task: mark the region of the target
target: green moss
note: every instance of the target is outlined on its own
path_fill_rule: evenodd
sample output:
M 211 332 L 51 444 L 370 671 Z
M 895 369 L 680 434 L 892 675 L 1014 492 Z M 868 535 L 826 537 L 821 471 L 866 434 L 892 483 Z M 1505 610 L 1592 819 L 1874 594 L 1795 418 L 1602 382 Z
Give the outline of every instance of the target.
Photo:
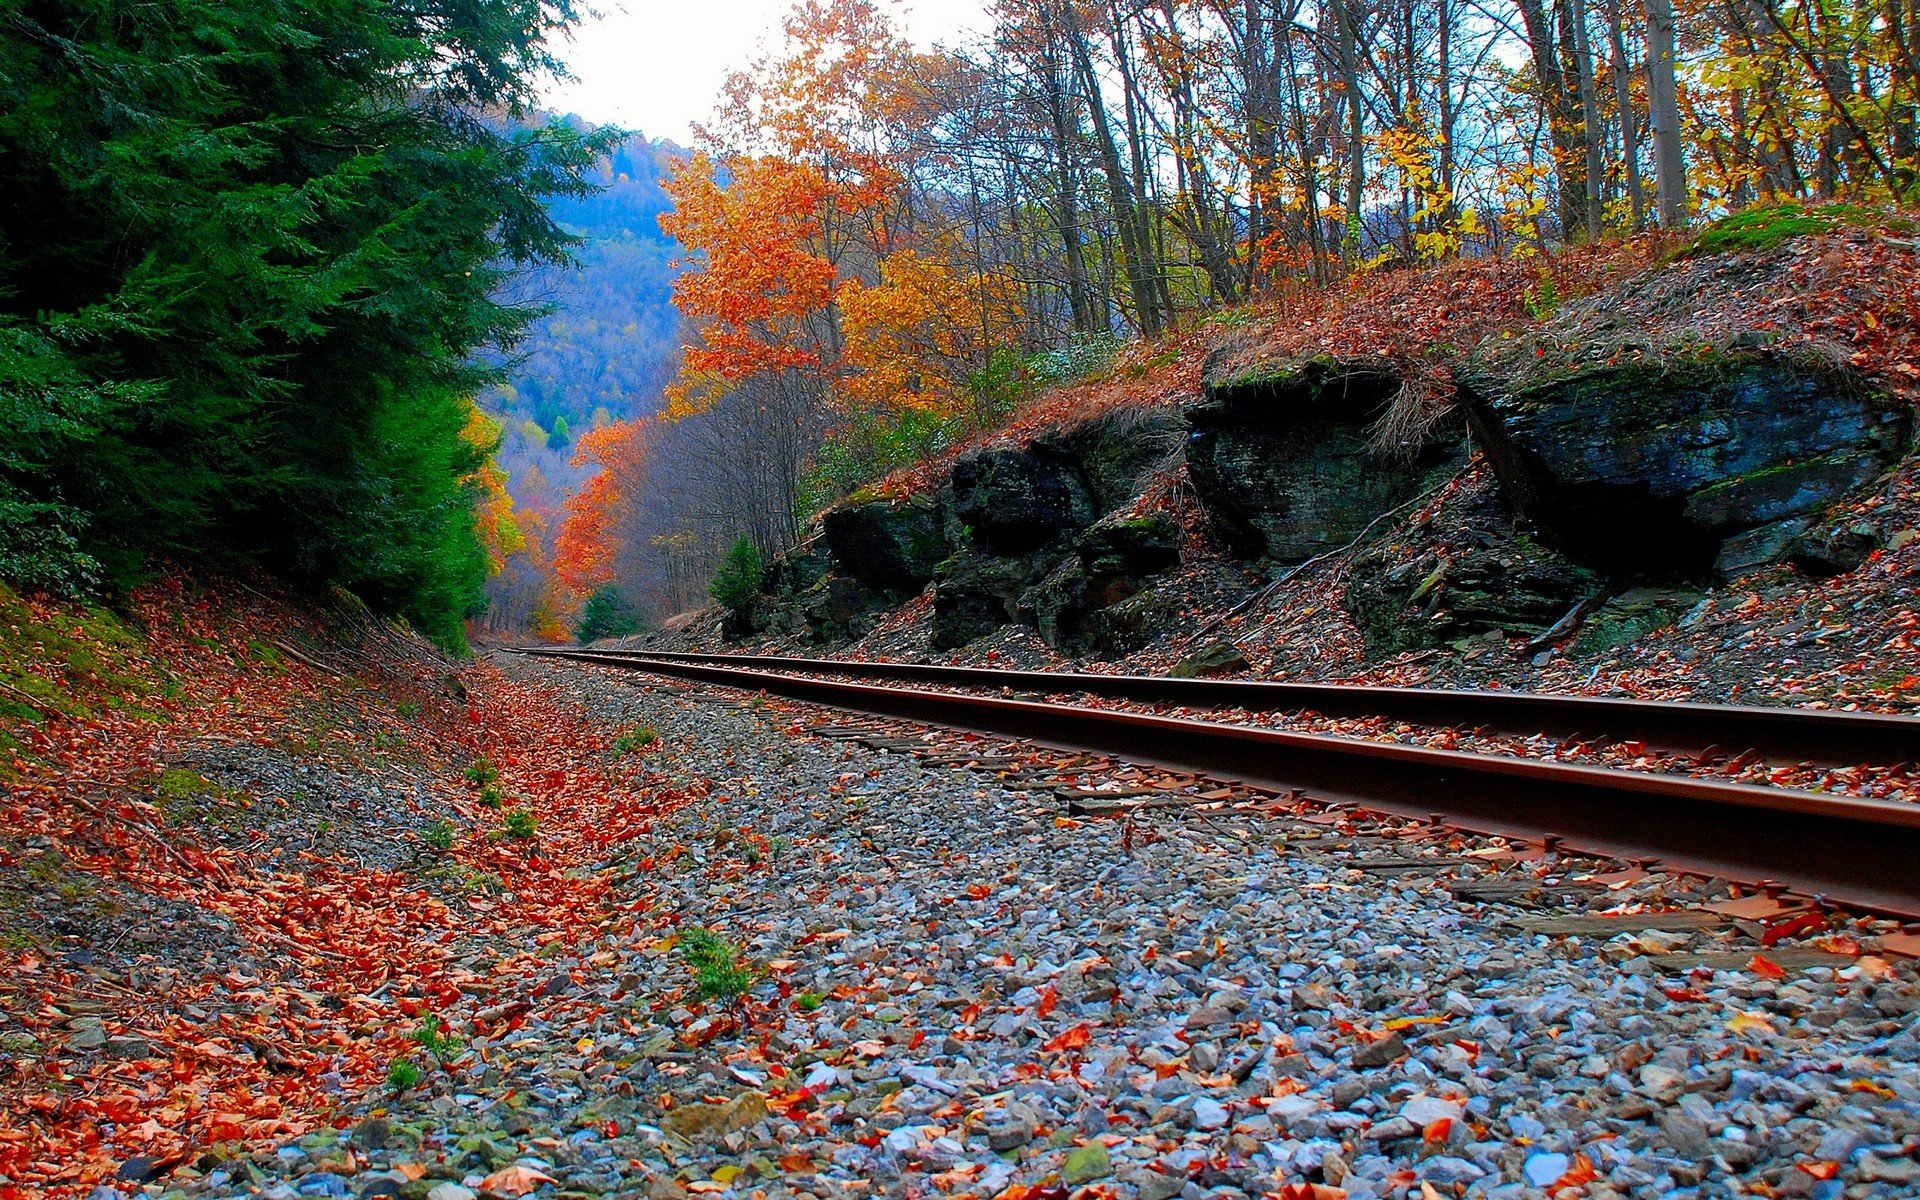
M 1795 237 L 1829 232 L 1841 228 L 1882 228 L 1902 234 L 1912 232 L 1914 224 L 1910 219 L 1854 205 L 1837 203 L 1821 205 L 1779 204 L 1751 206 L 1709 225 L 1675 256 L 1684 259 L 1719 253 L 1757 252 L 1772 249 Z
M 173 766 L 162 771 L 154 786 L 158 808 L 170 823 L 215 824 L 225 828 L 236 828 L 241 818 L 252 806 L 252 799 L 244 793 L 223 788 L 197 772 Z
M 86 719 L 100 710 L 137 709 L 137 701 L 178 683 L 163 670 L 140 662 L 141 639 L 112 612 L 100 607 L 62 606 L 43 619 L 15 592 L 0 584 L 0 750 L 16 749 L 19 743 L 11 731 L 54 718 Z

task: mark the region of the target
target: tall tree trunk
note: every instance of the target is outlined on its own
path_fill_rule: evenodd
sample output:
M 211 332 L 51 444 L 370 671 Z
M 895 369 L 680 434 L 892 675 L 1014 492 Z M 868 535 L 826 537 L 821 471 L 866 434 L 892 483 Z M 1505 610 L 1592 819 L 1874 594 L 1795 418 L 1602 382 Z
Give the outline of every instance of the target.
M 1671 0 L 1645 0 L 1647 27 L 1647 62 L 1650 130 L 1656 178 L 1657 215 L 1660 227 L 1671 230 L 1680 227 L 1687 218 L 1687 191 L 1684 152 L 1681 135 L 1675 60 L 1676 48 L 1674 19 Z
M 1063 243 L 1066 283 L 1074 333 L 1088 333 L 1104 327 L 1105 314 L 1096 315 L 1086 270 L 1084 241 L 1079 218 L 1080 209 L 1072 153 L 1073 134 L 1078 126 L 1072 119 L 1062 65 L 1059 61 L 1057 41 L 1050 31 L 1043 57 L 1041 74 L 1047 109 L 1053 164 L 1055 199 L 1055 220 Z
M 1585 212 L 1588 239 L 1598 239 L 1604 231 L 1603 189 L 1605 174 L 1601 153 L 1602 126 L 1600 120 L 1594 62 L 1590 44 L 1585 0 L 1568 0 L 1567 13 L 1571 27 L 1571 40 L 1582 115 L 1581 140 L 1584 146 L 1585 168 Z
M 1636 116 L 1632 96 L 1630 68 L 1628 64 L 1620 0 L 1606 0 L 1606 15 L 1610 40 L 1611 74 L 1618 112 L 1624 183 L 1630 201 L 1633 230 L 1642 229 L 1645 217 L 1645 203 L 1640 175 Z
M 1347 117 L 1348 162 L 1345 207 L 1346 233 L 1344 239 L 1349 257 L 1356 260 L 1364 256 L 1364 202 L 1365 168 L 1364 111 L 1360 88 L 1358 36 L 1347 0 L 1326 0 L 1335 26 L 1337 62 Z
M 1437 28 L 1437 58 L 1436 69 L 1438 178 L 1442 192 L 1448 197 L 1449 217 L 1457 206 L 1454 199 L 1455 154 L 1454 149 L 1454 105 L 1451 91 L 1452 77 L 1453 0 L 1435 0 Z
M 1541 111 L 1546 123 L 1553 157 L 1557 190 L 1556 212 L 1562 238 L 1572 239 L 1575 230 L 1584 225 L 1586 214 L 1586 183 L 1585 154 L 1580 135 L 1580 118 L 1576 88 L 1570 88 L 1561 41 L 1555 30 L 1554 14 L 1549 13 L 1542 0 L 1517 0 L 1528 38 L 1531 59 L 1540 93 Z
M 1151 338 L 1163 328 L 1148 248 L 1140 242 L 1133 190 L 1121 160 L 1086 37 L 1069 0 L 1062 7 L 1066 29 L 1066 39 L 1078 71 L 1113 212 L 1128 289 L 1141 333 Z

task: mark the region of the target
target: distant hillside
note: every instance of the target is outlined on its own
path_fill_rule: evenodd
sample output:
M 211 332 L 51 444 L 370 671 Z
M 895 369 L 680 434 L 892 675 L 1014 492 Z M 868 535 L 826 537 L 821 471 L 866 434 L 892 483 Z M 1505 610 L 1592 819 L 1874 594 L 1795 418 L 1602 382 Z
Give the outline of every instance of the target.
M 618 147 L 599 171 L 605 189 L 590 198 L 558 200 L 550 209 L 560 224 L 588 240 L 576 252 L 580 268 L 548 271 L 516 283 L 516 294 L 556 305 L 554 313 L 535 324 L 515 351 L 510 383 L 482 397 L 483 407 L 501 420 L 506 432 L 498 461 L 509 473 L 509 489 L 522 507 L 555 508 L 583 473 L 569 464 L 578 435 L 596 424 L 652 411 L 661 388 L 676 372 L 681 347 L 680 316 L 671 303 L 672 264 L 681 249 L 659 229 L 657 217 L 670 206 L 660 185 L 684 149 L 636 135 Z

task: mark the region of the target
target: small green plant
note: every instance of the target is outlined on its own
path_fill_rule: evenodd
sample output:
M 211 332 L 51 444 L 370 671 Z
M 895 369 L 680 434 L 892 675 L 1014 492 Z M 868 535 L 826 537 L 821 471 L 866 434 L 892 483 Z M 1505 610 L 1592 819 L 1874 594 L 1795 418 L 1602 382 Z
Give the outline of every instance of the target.
M 430 849 L 442 853 L 452 850 L 455 838 L 455 828 L 451 822 L 444 818 L 436 821 L 425 830 L 422 835 L 423 840 Z
M 694 974 L 698 992 L 703 998 L 719 1000 L 735 1011 L 740 1007 L 747 992 L 760 977 L 762 971 L 746 962 L 739 947 L 705 928 L 693 927 L 681 931 L 679 945 L 682 957 Z
M 396 706 L 396 715 L 403 720 L 410 720 L 417 716 L 421 710 L 420 702 L 408 700 L 399 702 Z
M 481 788 L 478 799 L 483 806 L 492 809 L 498 809 L 502 807 L 504 798 L 502 792 L 495 786 L 488 784 Z
M 468 781 L 483 788 L 496 782 L 499 777 L 499 771 L 489 758 L 483 755 L 470 764 L 464 773 Z
M 416 1065 L 406 1059 L 396 1059 L 391 1062 L 387 1075 L 387 1085 L 390 1091 L 397 1094 L 407 1091 L 419 1083 L 419 1071 Z
M 763 560 L 759 548 L 750 538 L 742 537 L 730 547 L 709 584 L 709 595 L 737 621 L 745 617 L 760 589 L 764 572 Z
M 515 808 L 506 813 L 503 820 L 503 829 L 507 836 L 519 840 L 527 840 L 535 837 L 537 829 L 536 818 L 525 808 Z
M 1522 301 L 1530 317 L 1536 321 L 1544 321 L 1551 317 L 1561 304 L 1554 279 L 1550 271 L 1543 266 L 1539 274 L 1537 283 L 1523 291 Z
M 420 1027 L 412 1033 L 411 1038 L 443 1065 L 459 1055 L 464 1043 L 446 1031 L 444 1023 L 438 1015 L 429 1013 L 425 1016 Z
M 633 753 L 651 745 L 658 740 L 658 736 L 654 730 L 645 726 L 631 729 L 620 734 L 613 743 L 613 750 L 618 756 Z
M 824 998 L 821 994 L 811 991 L 804 991 L 796 997 L 795 1006 L 800 1012 L 812 1012 L 818 1010 L 824 1002 Z

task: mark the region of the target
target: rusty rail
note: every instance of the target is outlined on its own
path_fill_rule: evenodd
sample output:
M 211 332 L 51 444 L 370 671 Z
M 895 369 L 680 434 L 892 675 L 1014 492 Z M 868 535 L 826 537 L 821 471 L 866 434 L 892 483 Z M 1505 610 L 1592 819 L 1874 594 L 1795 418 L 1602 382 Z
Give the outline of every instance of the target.
M 1419 724 L 1491 729 L 1515 734 L 1639 741 L 1654 749 L 1697 753 L 1716 746 L 1731 756 L 1753 749 L 1766 757 L 1835 765 L 1900 763 L 1920 760 L 1920 717 L 1744 705 L 1681 703 L 1488 691 L 1015 670 L 904 663 L 881 663 L 787 657 L 656 652 L 600 651 L 609 654 L 639 654 L 647 659 L 958 687 L 1002 689 L 1041 694 L 1084 694 L 1110 699 L 1196 708 L 1242 708 L 1252 711 L 1310 711 L 1337 718 L 1377 717 Z
M 1920 919 L 1920 805 L 1837 797 L 1680 776 L 1621 771 L 1514 757 L 1451 751 L 985 695 L 914 690 L 637 653 L 546 649 L 534 653 L 754 691 L 876 716 L 905 719 L 1243 782 L 1253 786 L 1513 838 L 1556 841 L 1567 850 L 1623 859 L 1655 859 L 1664 867 L 1751 882 L 1773 880 L 1806 895 L 1911 919 Z

